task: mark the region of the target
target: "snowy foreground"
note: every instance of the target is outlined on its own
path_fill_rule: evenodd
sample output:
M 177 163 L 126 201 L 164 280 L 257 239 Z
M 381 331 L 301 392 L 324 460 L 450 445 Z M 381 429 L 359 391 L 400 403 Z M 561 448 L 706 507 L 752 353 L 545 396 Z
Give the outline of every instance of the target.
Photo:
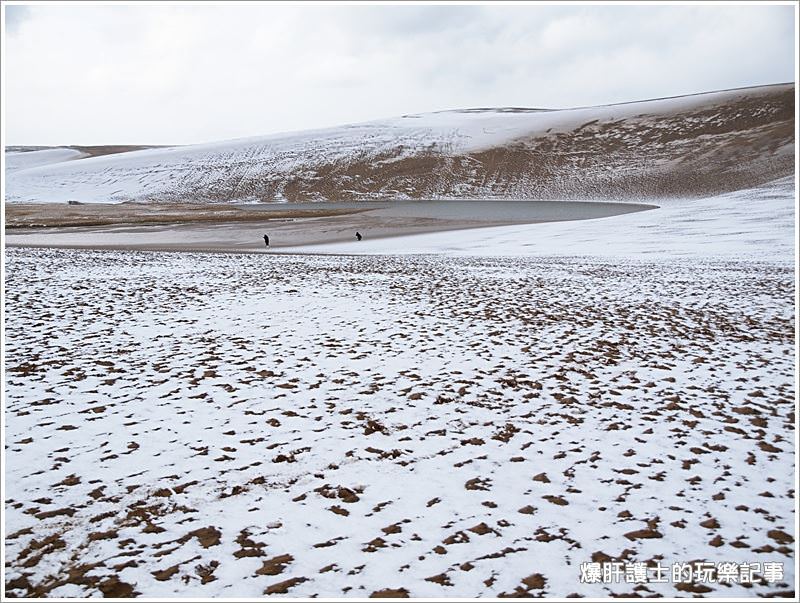
M 7 583 L 15 594 L 151 596 L 367 595 L 387 589 L 404 589 L 414 596 L 491 596 L 516 593 L 597 595 L 624 592 L 680 594 L 675 585 L 579 584 L 579 564 L 591 560 L 785 562 L 786 576 L 779 584 L 712 586 L 714 595 L 741 596 L 793 589 L 793 430 L 792 269 L 787 265 L 712 262 L 648 263 L 572 259 L 340 258 L 15 250 L 8 253 L 7 328 Z
M 794 290 L 790 182 L 706 206 L 707 237 L 677 209 L 564 225 L 542 225 L 552 242 L 571 240 L 578 255 L 491 257 L 471 253 L 325 256 L 6 249 L 6 594 L 20 596 L 144 596 L 151 597 L 368 596 L 639 595 L 748 597 L 794 591 Z M 637 567 L 700 562 L 737 564 L 733 581 L 597 582 L 592 569 L 618 561 Z M 746 207 L 784 217 L 765 230 L 761 219 L 735 221 Z M 617 249 L 617 255 L 589 255 L 579 241 L 593 233 L 599 251 Z M 649 232 L 666 253 L 645 253 L 645 236 L 636 232 Z M 511 239 L 523 226 L 489 232 L 493 241 Z M 750 583 L 740 585 L 742 564 L 758 563 Z M 704 255 L 703 238 L 714 242 L 715 256 Z M 682 244 L 663 242 L 670 231 Z

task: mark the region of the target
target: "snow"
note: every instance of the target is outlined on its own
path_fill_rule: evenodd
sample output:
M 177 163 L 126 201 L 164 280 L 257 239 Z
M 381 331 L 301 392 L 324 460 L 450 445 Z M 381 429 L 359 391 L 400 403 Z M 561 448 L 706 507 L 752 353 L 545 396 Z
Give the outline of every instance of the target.
M 77 150 L 68 148 L 53 148 L 21 152 L 17 151 L 5 152 L 5 166 L 6 174 L 42 166 L 50 166 L 64 162 L 82 158 L 87 156 L 87 154 Z
M 758 575 L 753 585 L 694 584 L 712 596 L 753 597 L 795 590 L 795 398 L 793 178 L 756 189 L 602 220 L 471 231 L 404 238 L 324 248 L 327 255 L 180 253 L 29 249 L 6 249 L 6 578 L 12 594 L 38 593 L 52 596 L 255 597 L 276 593 L 297 597 L 360 597 L 399 588 L 416 597 L 586 596 L 687 594 L 672 582 L 641 584 L 581 584 L 580 563 L 606 559 L 646 562 L 783 563 L 785 576 L 774 582 Z

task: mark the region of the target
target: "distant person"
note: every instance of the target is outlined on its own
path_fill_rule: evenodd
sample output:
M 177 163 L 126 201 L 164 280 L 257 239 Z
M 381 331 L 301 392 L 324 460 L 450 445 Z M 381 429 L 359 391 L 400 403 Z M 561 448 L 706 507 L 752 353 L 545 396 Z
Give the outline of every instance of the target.
M 356 237 L 358 241 L 361 241 L 363 237 L 362 236 L 357 230 L 356 235 Z
M 266 234 L 263 236 L 266 247 L 269 247 L 270 245 L 268 234 L 267 236 Z

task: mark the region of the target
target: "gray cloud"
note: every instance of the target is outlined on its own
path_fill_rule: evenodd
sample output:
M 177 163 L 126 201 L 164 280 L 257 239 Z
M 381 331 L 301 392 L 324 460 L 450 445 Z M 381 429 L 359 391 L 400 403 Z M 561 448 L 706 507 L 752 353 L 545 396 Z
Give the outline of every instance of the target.
M 667 5 L 615 6 L 433 6 L 115 5 L 39 5 L 6 8 L 8 35 L 6 39 L 6 144 L 188 143 L 316 127 L 447 108 L 497 106 L 565 107 L 615 102 L 794 80 L 794 6 L 671 6 Z M 10 20 L 8 8 L 25 8 Z
M 30 10 L 27 6 L 21 5 L 7 5 L 5 8 L 5 20 L 6 32 L 10 34 L 14 34 L 18 32 L 24 21 L 30 18 Z

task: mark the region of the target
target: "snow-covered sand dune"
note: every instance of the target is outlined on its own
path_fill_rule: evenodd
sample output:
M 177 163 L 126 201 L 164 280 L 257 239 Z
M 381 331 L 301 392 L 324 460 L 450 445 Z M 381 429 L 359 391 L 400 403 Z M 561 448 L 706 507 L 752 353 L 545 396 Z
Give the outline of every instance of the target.
M 749 187 L 794 173 L 794 84 L 782 84 L 641 102 L 563 110 L 489 109 L 457 110 L 415 115 L 313 131 L 282 134 L 184 147 L 151 149 L 7 171 L 6 200 L 12 202 L 214 201 L 219 202 L 330 200 L 390 198 L 478 198 L 603 199 L 707 196 Z
M 84 153 L 73 148 L 52 148 L 27 151 L 5 151 L 5 170 L 7 175 L 22 170 L 27 170 L 33 168 L 66 162 L 82 158 L 88 156 Z
M 115 597 L 406 596 L 427 597 L 617 595 L 792 596 L 795 590 L 795 201 L 793 115 L 787 115 L 792 84 L 599 108 L 549 112 L 481 110 L 414 116 L 311 133 L 79 159 L 6 172 L 9 199 L 41 201 L 310 199 L 457 196 L 657 199 L 658 209 L 598 219 L 419 235 L 309 247 L 278 254 L 7 248 L 5 291 L 5 463 L 6 595 Z M 652 581 L 654 567 L 690 561 L 753 570 L 750 581 L 708 582 Z M 581 563 L 638 563 L 648 579 L 605 584 L 581 581 Z

